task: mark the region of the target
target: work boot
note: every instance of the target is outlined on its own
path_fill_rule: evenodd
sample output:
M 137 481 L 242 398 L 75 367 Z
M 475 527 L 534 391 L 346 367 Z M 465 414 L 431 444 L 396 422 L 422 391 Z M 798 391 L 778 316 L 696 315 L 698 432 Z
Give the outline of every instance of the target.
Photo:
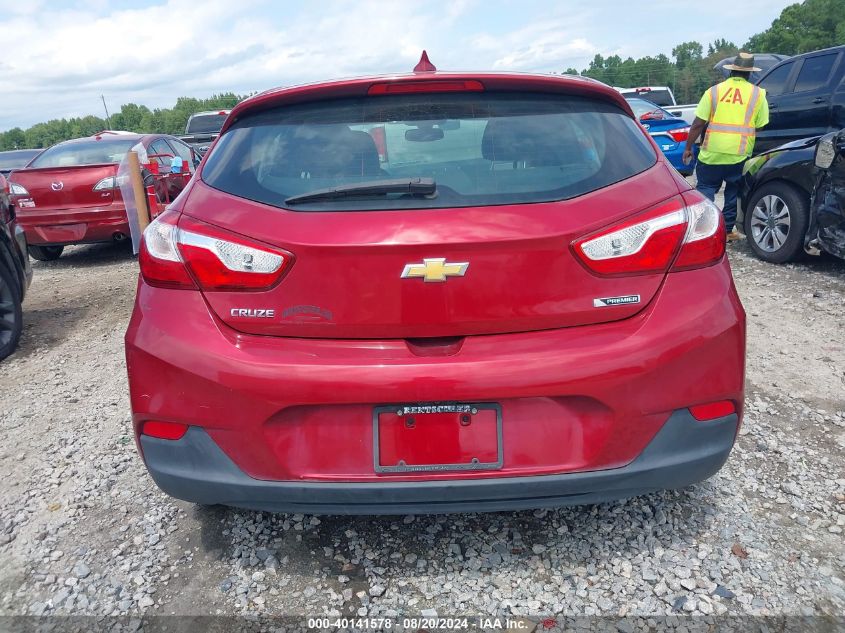
M 744 236 L 740 233 L 734 228 L 731 232 L 728 233 L 726 238 L 728 242 L 732 242 L 737 241 L 743 239 Z

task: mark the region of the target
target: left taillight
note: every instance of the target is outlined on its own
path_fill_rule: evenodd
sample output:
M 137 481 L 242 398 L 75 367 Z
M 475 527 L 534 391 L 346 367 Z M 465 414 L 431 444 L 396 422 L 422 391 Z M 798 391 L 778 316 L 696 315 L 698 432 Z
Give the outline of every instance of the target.
M 167 211 L 152 222 L 144 232 L 139 259 L 142 277 L 149 285 L 172 288 L 199 288 L 206 291 L 261 291 L 270 289 L 278 283 L 293 263 L 292 253 L 261 244 L 212 225 L 184 216 L 180 219 L 177 212 Z
M 26 188 L 18 183 L 10 181 L 8 184 L 9 188 L 9 192 L 11 196 L 19 198 L 26 198 L 30 197 L 30 194 Z
M 141 430 L 141 434 L 151 437 L 167 440 L 179 440 L 185 435 L 188 429 L 188 425 L 179 423 L 151 420 L 143 423 Z
M 589 270 L 600 275 L 611 276 L 635 275 L 663 272 L 670 270 L 685 270 L 707 266 L 719 261 L 724 254 L 725 246 L 724 224 L 719 209 L 711 202 L 696 192 L 686 192 L 631 219 L 575 241 L 572 246 L 574 253 Z
M 139 259 L 140 272 L 145 282 L 151 286 L 184 289 L 196 289 L 197 287 L 183 262 L 176 243 L 177 224 L 179 217 L 178 211 L 165 211 L 149 224 L 143 234 L 140 246 Z

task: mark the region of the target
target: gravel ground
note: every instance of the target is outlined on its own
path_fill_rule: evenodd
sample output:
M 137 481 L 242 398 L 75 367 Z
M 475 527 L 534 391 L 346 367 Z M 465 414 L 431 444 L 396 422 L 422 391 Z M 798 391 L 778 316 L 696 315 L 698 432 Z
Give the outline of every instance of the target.
M 761 263 L 741 244 L 730 246 L 735 276 L 749 318 L 747 412 L 743 429 L 727 466 L 708 482 L 680 491 L 663 492 L 621 502 L 551 511 L 381 518 L 282 515 L 195 506 L 169 499 L 157 490 L 137 457 L 131 434 L 122 340 L 133 300 L 136 263 L 125 246 L 72 247 L 58 262 L 35 264 L 35 279 L 25 305 L 26 326 L 19 351 L 0 366 L 0 615 L 320 615 L 369 616 L 482 614 L 558 618 L 538 627 L 558 630 L 565 616 L 613 615 L 613 630 L 630 631 L 656 625 L 695 628 L 691 615 L 811 616 L 828 631 L 845 625 L 845 263 L 827 258 L 781 267 Z

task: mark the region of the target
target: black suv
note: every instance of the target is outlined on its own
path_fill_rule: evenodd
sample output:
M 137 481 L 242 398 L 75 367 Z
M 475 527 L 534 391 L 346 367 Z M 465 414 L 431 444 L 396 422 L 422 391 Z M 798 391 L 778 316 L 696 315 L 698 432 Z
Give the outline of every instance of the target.
M 790 57 L 773 67 L 759 80 L 759 85 L 766 90 L 770 113 L 770 124 L 758 131 L 755 151 L 762 152 L 791 141 L 807 137 L 822 135 L 845 128 L 845 45 Z
M 22 331 L 22 301 L 31 280 L 32 272 L 27 254 L 26 242 L 23 230 L 16 223 L 13 208 L 10 201 L 8 184 L 4 176 L 0 174 L 0 361 L 8 356 L 15 350 Z

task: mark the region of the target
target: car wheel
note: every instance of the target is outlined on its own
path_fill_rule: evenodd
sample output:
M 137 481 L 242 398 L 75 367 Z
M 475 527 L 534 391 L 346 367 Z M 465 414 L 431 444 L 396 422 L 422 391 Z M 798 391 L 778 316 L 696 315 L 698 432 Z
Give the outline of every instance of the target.
M 64 246 L 47 246 L 29 245 L 28 248 L 29 255 L 34 259 L 41 261 L 52 261 L 58 259 L 63 252 Z
M 4 359 L 15 350 L 22 331 L 22 312 L 20 296 L 11 274 L 4 267 L 0 267 L 0 360 Z
M 799 258 L 804 252 L 803 246 L 809 219 L 809 198 L 799 190 L 789 184 L 777 182 L 765 185 L 750 198 L 744 219 L 744 228 L 748 243 L 755 254 L 762 260 L 773 263 L 785 263 Z

